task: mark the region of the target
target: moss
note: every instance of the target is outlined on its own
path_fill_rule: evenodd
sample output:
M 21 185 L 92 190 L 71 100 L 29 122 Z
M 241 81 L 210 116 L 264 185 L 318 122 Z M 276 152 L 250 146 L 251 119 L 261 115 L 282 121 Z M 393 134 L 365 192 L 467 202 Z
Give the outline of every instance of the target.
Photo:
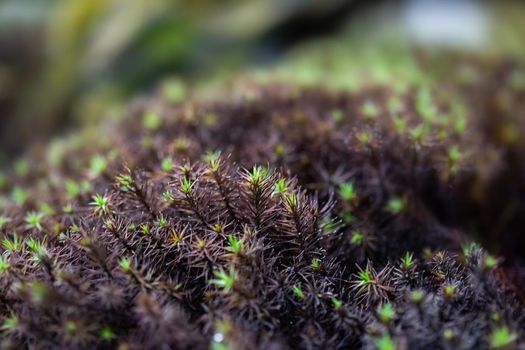
M 448 117 L 458 106 L 434 94 L 432 90 L 373 88 L 354 93 L 304 88 L 288 85 L 253 86 L 250 94 L 223 95 L 223 100 L 176 103 L 162 95 L 147 103 L 135 105 L 117 125 L 104 125 L 116 134 L 100 143 L 93 133 L 66 144 L 60 158 L 48 163 L 36 150 L 23 177 L 16 168 L 6 177 L 4 193 L 9 204 L 1 212 L 2 259 L 0 263 L 1 313 L 4 320 L 0 329 L 3 348 L 179 348 L 183 349 L 354 348 L 372 349 L 483 348 L 521 344 L 525 333 L 520 313 L 524 305 L 519 291 L 508 279 L 500 260 L 474 244 L 461 246 L 472 238 L 470 228 L 482 226 L 476 212 L 500 198 L 491 188 L 510 178 L 516 187 L 520 182 L 500 165 L 516 166 L 510 154 L 520 154 L 518 144 L 506 144 L 487 132 L 484 118 L 478 118 L 477 109 L 464 105 L 468 128 L 458 128 L 456 119 Z M 478 233 L 487 243 L 499 223 L 494 223 Z M 162 106 L 163 113 L 146 122 L 153 106 Z M 485 158 L 491 152 L 505 157 Z M 509 197 L 521 203 L 518 194 Z

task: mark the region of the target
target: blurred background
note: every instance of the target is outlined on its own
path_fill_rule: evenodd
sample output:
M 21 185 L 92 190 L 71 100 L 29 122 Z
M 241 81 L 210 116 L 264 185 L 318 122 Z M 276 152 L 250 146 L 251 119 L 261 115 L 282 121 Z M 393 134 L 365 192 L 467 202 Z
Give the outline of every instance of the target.
M 522 1 L 428 0 L 394 1 L 347 0 L 222 0 L 0 0 L 0 160 L 16 157 L 25 146 L 48 139 L 69 129 L 116 116 L 130 97 L 149 94 L 161 85 L 173 100 L 183 100 L 188 89 L 204 88 L 229 79 L 237 74 L 249 72 L 263 79 L 270 77 L 291 78 L 304 83 L 331 84 L 351 89 L 370 81 L 421 84 L 438 76 L 446 78 L 446 62 L 429 59 L 443 52 L 465 52 L 486 57 L 500 57 L 522 62 L 525 56 L 525 7 Z

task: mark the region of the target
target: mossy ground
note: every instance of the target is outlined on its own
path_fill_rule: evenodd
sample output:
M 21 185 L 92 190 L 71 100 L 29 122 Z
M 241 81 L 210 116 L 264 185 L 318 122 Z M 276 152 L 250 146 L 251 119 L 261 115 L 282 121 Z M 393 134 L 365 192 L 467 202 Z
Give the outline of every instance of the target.
M 506 256 L 509 241 L 518 246 L 522 177 L 516 169 L 523 148 L 512 132 L 492 132 L 518 121 L 510 112 L 505 122 L 474 102 L 481 95 L 491 107 L 494 92 L 502 93 L 505 103 L 493 105 L 500 114 L 520 105 L 520 89 L 501 88 L 498 78 L 508 82 L 515 68 L 504 65 L 473 89 L 454 84 L 461 98 L 447 99 L 430 88 L 369 87 L 353 93 L 283 84 L 243 83 L 210 102 L 197 98 L 175 103 L 165 93 L 130 105 L 123 119 L 105 124 L 99 132 L 78 134 L 29 153 L 3 181 L 1 286 L 2 338 L 4 348 L 114 348 L 261 349 L 316 348 L 442 349 L 517 348 L 524 340 L 522 291 L 509 279 L 510 268 L 501 268 L 506 258 L 512 268 L 519 266 L 520 250 Z M 497 239 L 503 244 L 502 259 L 490 254 L 471 241 L 483 242 L 491 252 Z M 513 206 L 500 205 L 506 199 Z

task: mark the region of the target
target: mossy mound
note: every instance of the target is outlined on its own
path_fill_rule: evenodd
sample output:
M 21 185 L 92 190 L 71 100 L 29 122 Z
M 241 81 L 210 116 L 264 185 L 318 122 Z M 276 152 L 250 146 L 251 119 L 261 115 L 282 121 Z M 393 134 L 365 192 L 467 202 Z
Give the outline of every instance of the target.
M 106 127 L 104 133 L 72 138 L 35 152 L 16 166 L 16 174 L 5 179 L 2 220 L 1 311 L 4 318 L 1 334 L 4 348 L 34 348 L 205 349 L 372 348 L 386 349 L 512 348 L 524 341 L 522 293 L 509 280 L 499 260 L 471 242 L 474 233 L 487 242 L 498 224 L 481 228 L 484 218 L 476 217 L 493 198 L 492 187 L 505 179 L 519 185 L 520 176 L 507 177 L 514 160 L 504 157 L 516 143 L 502 143 L 486 132 L 484 119 L 455 102 L 438 99 L 427 89 L 394 90 L 379 88 L 353 93 L 298 88 L 287 85 L 246 86 L 214 102 L 191 101 L 175 104 L 161 96 L 131 105 L 124 119 Z

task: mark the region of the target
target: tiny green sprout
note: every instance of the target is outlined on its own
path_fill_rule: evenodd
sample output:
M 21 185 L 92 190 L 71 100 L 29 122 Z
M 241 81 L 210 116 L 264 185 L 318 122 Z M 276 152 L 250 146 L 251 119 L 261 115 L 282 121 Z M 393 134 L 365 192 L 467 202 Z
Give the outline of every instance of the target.
M 359 280 L 358 282 L 358 286 L 366 286 L 370 285 L 374 283 L 374 279 L 371 273 L 368 269 L 368 265 L 365 270 L 359 271 L 357 275 Z
M 147 224 L 142 224 L 140 227 L 140 231 L 145 235 L 150 235 L 151 233 L 151 227 Z
M 11 253 L 19 251 L 21 247 L 22 243 L 19 237 L 15 234 L 12 240 L 10 240 L 6 237 L 7 238 L 2 239 L 2 245 L 6 251 L 11 252 Z
M 489 338 L 489 344 L 491 349 L 501 349 L 505 348 L 509 346 L 517 340 L 517 334 L 510 331 L 508 327 L 503 326 L 492 331 Z
M 24 219 L 24 220 L 26 224 L 26 228 L 29 229 L 42 230 L 42 223 L 41 223 L 44 216 L 44 213 L 32 211 L 27 213 Z
M 342 308 L 343 304 L 344 303 L 340 300 L 334 297 L 334 298 L 331 299 L 333 305 L 335 310 L 340 310 Z
M 89 172 L 92 177 L 96 177 L 102 174 L 107 169 L 108 165 L 108 163 L 106 159 L 101 155 L 96 155 L 91 159 L 90 164 L 90 170 Z
M 283 194 L 283 199 L 286 205 L 291 209 L 293 209 L 297 207 L 298 203 L 298 197 L 296 193 L 292 192 L 291 193 L 287 193 Z
M 189 178 L 191 174 L 191 168 L 190 164 L 186 163 L 187 164 L 180 165 L 179 168 L 180 170 L 184 176 Z
M 30 237 L 25 243 L 30 249 L 32 251 L 37 254 L 41 255 L 46 252 L 45 251 L 44 242 L 41 242 L 37 240 L 32 237 Z
M 286 148 L 284 144 L 282 143 L 278 143 L 277 145 L 276 143 L 274 150 L 276 155 L 280 157 L 281 157 L 285 154 L 286 150 Z
M 101 329 L 100 336 L 101 340 L 106 341 L 104 342 L 109 342 L 116 338 L 116 336 L 114 332 L 112 331 L 110 327 L 106 326 L 105 326 Z
M 331 111 L 331 118 L 335 121 L 333 122 L 339 123 L 343 120 L 345 116 L 343 111 L 339 109 L 335 109 Z
M 406 197 L 392 197 L 388 202 L 386 208 L 389 212 L 395 215 L 399 214 L 403 211 L 404 211 L 407 205 L 407 201 Z
M 162 215 L 158 218 L 157 223 L 157 224 L 159 227 L 166 228 L 168 226 L 168 222 L 166 218 Z
M 311 261 L 310 267 L 311 266 L 314 270 L 318 270 L 321 269 L 321 263 L 320 259 L 317 258 L 313 258 Z
M 175 152 L 182 153 L 187 152 L 190 146 L 190 142 L 187 138 L 183 137 L 177 137 L 173 143 L 173 148 Z
M 380 350 L 395 350 L 396 348 L 394 343 L 391 337 L 387 334 L 383 334 L 381 337 L 376 340 L 375 344 L 377 349 Z
M 455 165 L 460 160 L 461 154 L 458 147 L 455 145 L 454 144 L 448 151 L 448 160 L 451 165 Z
M 423 299 L 425 294 L 424 293 L 422 290 L 415 290 L 410 293 L 410 297 L 411 301 L 417 304 L 421 303 Z
M 484 260 L 484 264 L 486 268 L 491 269 L 492 269 L 497 266 L 498 262 L 496 258 L 495 257 L 491 255 L 487 255 Z
M 92 185 L 89 181 L 85 180 L 85 181 L 80 182 L 80 187 L 81 193 L 85 193 L 93 191 L 92 190 Z
M 81 232 L 81 228 L 76 224 L 72 224 L 74 225 L 71 225 L 70 230 L 72 233 L 79 233 Z
M 379 113 L 378 109 L 376 105 L 373 101 L 368 100 L 365 103 L 361 108 L 361 112 L 366 119 L 373 119 L 377 117 Z
M 19 321 L 17 316 L 12 312 L 10 317 L 4 317 L 3 320 L 1 327 L 0 325 L 0 330 L 4 332 L 9 333 L 15 332 L 19 324 Z
M 220 233 L 222 232 L 224 228 L 223 224 L 219 223 L 217 223 L 213 225 L 212 230 L 216 233 Z
M 238 278 L 237 273 L 233 267 L 231 267 L 228 273 L 221 269 L 217 271 L 214 271 L 215 279 L 210 280 L 210 283 L 215 285 L 223 289 L 223 291 L 227 293 L 233 289 L 237 279 Z
M 88 237 L 83 237 L 80 242 L 81 246 L 88 248 L 88 247 L 92 246 L 93 242 L 92 238 Z
M 179 244 L 181 243 L 183 238 L 183 234 L 182 233 L 177 231 L 173 229 L 171 229 L 171 234 L 169 238 L 169 242 L 170 241 L 175 244 Z
M 38 207 L 38 211 L 42 213 L 47 216 L 51 216 L 55 214 L 55 210 L 47 203 L 43 202 L 39 202 Z
M 124 257 L 118 260 L 120 261 L 118 262 L 121 269 L 125 272 L 129 272 L 131 269 L 131 259 L 127 257 Z
M 347 211 L 343 213 L 341 217 L 345 224 L 349 224 L 353 222 L 354 221 L 354 217 L 352 213 L 349 211 Z
M 180 181 L 180 191 L 185 194 L 188 195 L 190 194 L 193 184 L 191 180 L 187 177 L 183 177 Z
M 287 192 L 288 188 L 288 185 L 286 179 L 281 178 L 277 180 L 274 187 L 274 191 L 272 192 L 272 196 L 281 195 L 282 195 Z
M 402 265 L 404 270 L 408 270 L 412 267 L 414 263 L 413 254 L 408 252 L 406 252 L 404 257 L 401 259 Z
M 358 231 L 353 231 L 351 235 L 351 244 L 354 245 L 361 245 L 363 242 L 363 234 Z
M 63 206 L 65 207 L 62 208 L 62 212 L 69 215 L 73 214 L 74 210 L 72 205 L 73 204 L 69 203 Z
M 465 244 L 462 247 L 463 254 L 468 258 L 473 256 L 476 252 L 477 252 L 482 248 L 475 242 L 469 242 Z
M 29 196 L 26 190 L 23 188 L 19 186 L 15 186 L 12 191 L 11 196 L 17 205 L 24 205 L 27 200 Z
M 327 218 L 322 227 L 323 233 L 326 234 L 330 234 L 335 232 L 337 228 L 337 225 L 334 219 L 330 218 Z
M 143 118 L 143 124 L 146 129 L 153 130 L 157 130 L 161 127 L 162 123 L 162 119 L 161 118 L 156 112 L 149 110 L 144 113 Z
M 168 190 L 167 190 L 162 193 L 162 200 L 166 203 L 172 203 L 175 199 L 175 198 L 172 192 Z
M 4 228 L 5 225 L 11 221 L 11 219 L 5 216 L 0 216 L 0 230 Z
M 229 235 L 228 238 L 228 239 L 230 246 L 226 248 L 226 249 L 234 254 L 239 255 L 242 253 L 243 247 L 243 240 L 241 239 L 239 239 L 233 235 Z
M 454 128 L 455 132 L 459 135 L 463 135 L 464 134 L 468 124 L 467 123 L 467 119 L 464 117 L 460 117 L 462 116 L 458 117 L 457 117 L 454 122 Z
M 106 214 L 110 213 L 109 212 L 109 198 L 105 196 L 99 195 L 101 194 L 96 194 L 96 195 L 92 197 L 92 202 L 88 203 L 93 207 L 94 212 L 99 215 Z
M 419 144 L 421 144 L 426 134 L 426 129 L 424 124 L 419 124 L 411 129 L 409 132 L 411 139 L 415 142 Z
M 208 151 L 204 156 L 203 154 L 202 160 L 208 163 L 209 164 L 211 169 L 215 172 L 219 170 L 220 164 L 220 158 L 221 152 L 219 151 Z
M 259 166 L 254 166 L 249 174 L 248 181 L 252 186 L 256 186 L 260 184 L 259 183 L 265 179 L 265 172 L 263 168 Z
M 432 97 L 429 90 L 425 89 L 421 89 L 418 94 L 416 100 L 416 107 L 417 111 L 423 119 L 428 120 L 434 120 L 437 115 L 437 109 L 433 102 Z
M 117 176 L 116 175 L 116 179 L 119 185 L 120 185 L 120 189 L 125 192 L 128 192 L 133 190 L 134 183 L 133 179 L 130 175 L 126 174 L 122 174 Z
M 70 199 L 74 199 L 81 195 L 81 186 L 76 182 L 72 180 L 69 179 L 65 181 L 66 192 L 67 192 Z
M 449 298 L 454 298 L 456 294 L 456 288 L 455 286 L 451 284 L 446 284 L 443 289 L 445 297 L 451 299 Z
M 21 177 L 24 177 L 28 175 L 30 171 L 30 163 L 25 159 L 20 159 L 14 162 L 14 169 L 16 174 Z
M 393 120 L 394 126 L 396 133 L 400 135 L 404 133 L 407 127 L 407 120 L 401 117 L 394 117 Z
M 403 103 L 400 97 L 394 95 L 390 97 L 388 101 L 388 108 L 389 112 L 393 115 L 400 113 L 403 109 Z
M 377 311 L 378 316 L 381 321 L 385 324 L 387 324 L 393 320 L 395 316 L 395 311 L 391 303 L 387 303 L 385 304 L 380 306 Z
M 347 182 L 339 184 L 339 194 L 342 199 L 346 202 L 350 203 L 354 203 L 356 202 L 358 198 L 355 186 L 352 182 Z
M 167 157 L 161 160 L 161 167 L 163 172 L 168 173 L 172 170 L 173 166 L 173 161 L 171 157 Z
M 196 245 L 198 250 L 204 250 L 206 248 L 207 242 L 205 239 L 198 239 Z
M 77 336 L 79 334 L 81 326 L 80 324 L 74 321 L 67 321 L 64 326 L 65 332 L 69 337 L 73 338 Z
M 298 299 L 303 300 L 305 299 L 305 295 L 300 286 L 295 285 L 294 287 L 293 285 L 293 293 Z
M 204 117 L 203 121 L 206 126 L 213 126 L 217 125 L 218 121 L 218 116 L 214 113 L 207 113 Z
M 8 271 L 10 267 L 9 261 L 8 261 L 6 256 L 0 255 L 0 273 Z
M 455 335 L 453 330 L 449 328 L 446 328 L 443 332 L 443 338 L 447 341 L 451 341 L 454 337 Z
M 359 143 L 366 146 L 371 144 L 372 140 L 373 137 L 371 133 L 367 132 L 360 132 L 356 134 L 356 137 Z
M 185 98 L 187 93 L 185 84 L 181 80 L 174 78 L 167 80 L 162 84 L 162 92 L 165 97 L 171 102 L 178 103 L 182 102 Z
M 232 350 L 232 348 L 225 344 L 220 342 L 214 341 L 211 344 L 211 350 Z

